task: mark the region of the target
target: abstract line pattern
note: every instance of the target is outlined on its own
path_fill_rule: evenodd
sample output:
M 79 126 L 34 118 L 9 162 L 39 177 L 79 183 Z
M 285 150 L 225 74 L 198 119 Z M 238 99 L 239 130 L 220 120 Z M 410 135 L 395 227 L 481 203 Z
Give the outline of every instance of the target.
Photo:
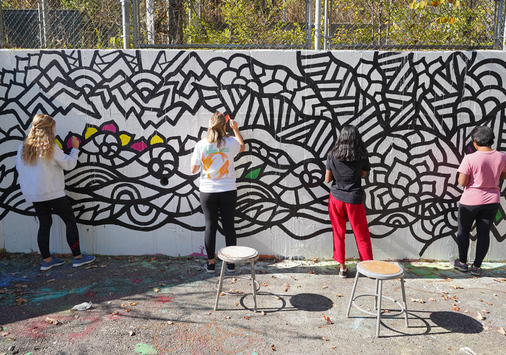
M 328 188 L 323 182 L 326 155 L 344 124 L 359 126 L 371 156 L 372 171 L 366 182 L 366 208 L 373 238 L 384 238 L 396 233 L 407 234 L 420 244 L 420 257 L 434 242 L 443 238 L 455 238 L 457 205 L 461 192 L 456 183 L 456 168 L 469 147 L 469 133 L 477 124 L 491 125 L 497 134 L 497 150 L 506 151 L 505 123 L 506 109 L 506 58 L 474 52 L 461 53 L 331 52 L 281 52 L 284 64 L 248 52 L 220 53 L 181 51 L 98 51 L 46 51 L 20 54 L 11 66 L 5 65 L 0 72 L 0 208 L 0 219 L 11 213 L 33 215 L 32 207 L 23 200 L 17 181 L 14 156 L 35 112 L 44 112 L 62 121 L 71 121 L 72 130 L 67 137 L 58 137 L 59 144 L 67 150 L 72 134 L 82 140 L 78 167 L 67 175 L 67 184 L 79 223 L 90 225 L 119 225 L 133 230 L 152 231 L 173 223 L 189 230 L 202 231 L 204 220 L 195 218 L 200 212 L 197 175 L 191 175 L 187 166 L 194 146 L 206 128 L 197 123 L 196 117 L 208 117 L 219 109 L 238 119 L 248 147 L 236 163 L 239 197 L 236 221 L 238 236 L 243 238 L 275 227 L 298 240 L 308 239 L 331 231 L 327 210 Z M 505 212 L 502 206 L 492 232 L 497 241 L 505 240 Z

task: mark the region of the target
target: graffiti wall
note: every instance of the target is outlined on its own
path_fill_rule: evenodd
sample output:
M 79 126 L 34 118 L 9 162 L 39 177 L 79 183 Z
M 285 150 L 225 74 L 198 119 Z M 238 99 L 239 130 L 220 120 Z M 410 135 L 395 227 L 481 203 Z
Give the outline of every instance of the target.
M 21 195 L 15 169 L 15 155 L 35 113 L 48 113 L 57 120 L 57 142 L 65 151 L 71 147 L 70 138 L 75 135 L 82 142 L 78 167 L 66 175 L 67 188 L 79 225 L 84 252 L 112 255 L 131 254 L 204 255 L 203 239 L 204 221 L 199 202 L 199 177 L 190 173 L 190 157 L 196 142 L 204 136 L 210 115 L 217 110 L 236 118 L 246 143 L 246 151 L 239 155 L 235 165 L 238 178 L 238 206 L 235 218 L 240 245 L 253 246 L 262 254 L 290 257 L 331 258 L 332 249 L 331 227 L 327 210 L 329 190 L 324 182 L 325 158 L 343 124 L 357 125 L 370 152 L 372 171 L 365 180 L 366 207 L 376 259 L 446 259 L 456 256 L 457 207 L 461 192 L 455 172 L 464 154 L 471 152 L 469 133 L 477 125 L 490 125 L 496 133 L 495 148 L 506 152 L 506 89 L 506 52 L 375 52 L 225 51 L 18 51 L 0 50 L 0 243 L 10 252 L 37 251 L 36 236 L 38 227 L 33 208 Z M 493 225 L 489 260 L 505 260 L 505 200 Z M 55 217 L 51 245 L 53 252 L 68 252 L 63 223 Z M 351 231 L 347 244 L 347 257 L 358 257 Z M 224 245 L 224 238 L 219 238 L 218 248 Z

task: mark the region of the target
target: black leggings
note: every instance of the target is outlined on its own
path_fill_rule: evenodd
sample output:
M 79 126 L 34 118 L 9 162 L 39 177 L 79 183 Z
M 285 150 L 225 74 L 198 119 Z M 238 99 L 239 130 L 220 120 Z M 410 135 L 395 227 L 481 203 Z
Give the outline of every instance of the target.
M 205 246 L 208 257 L 208 259 L 215 259 L 216 234 L 218 229 L 218 220 L 220 216 L 225 239 L 226 246 L 232 246 L 236 245 L 236 236 L 234 224 L 234 217 L 237 200 L 237 190 L 213 193 L 200 192 L 200 200 L 205 218 Z
M 500 205 L 498 202 L 493 204 L 489 204 L 472 206 L 459 204 L 458 213 L 458 229 L 457 242 L 459 250 L 459 257 L 460 261 L 466 263 L 469 246 L 469 236 L 474 221 L 476 221 L 477 240 L 476 253 L 473 265 L 477 267 L 481 267 L 482 262 L 488 252 L 490 241 L 490 230 Z
M 65 196 L 60 198 L 52 200 L 40 202 L 34 202 L 33 205 L 39 221 L 39 227 L 37 240 L 40 252 L 43 259 L 49 258 L 51 256 L 49 248 L 50 242 L 50 230 L 52 223 L 52 213 L 54 213 L 60 217 L 64 222 L 66 226 L 66 234 L 67 242 L 72 252 L 73 256 L 77 256 L 81 254 L 79 242 L 79 234 L 71 203 L 68 197 Z

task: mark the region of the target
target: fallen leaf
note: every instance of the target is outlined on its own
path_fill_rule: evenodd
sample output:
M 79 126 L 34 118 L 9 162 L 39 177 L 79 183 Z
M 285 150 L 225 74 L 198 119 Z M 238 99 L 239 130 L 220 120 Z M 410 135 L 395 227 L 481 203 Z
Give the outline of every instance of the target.
M 503 327 L 500 327 L 498 330 L 498 332 L 504 335 L 506 335 L 506 332 Z
M 132 336 L 136 334 L 135 331 L 131 330 L 129 332 L 130 337 L 131 336 Z
M 276 351 L 276 349 L 275 345 L 271 345 L 271 350 Z
M 115 310 L 110 314 L 115 315 L 119 314 L 120 313 L 116 310 Z
M 231 319 L 231 317 L 229 316 L 224 316 L 223 319 Z
M 263 283 L 262 285 L 263 287 L 267 287 L 269 286 L 265 283 Z
M 455 289 L 464 289 L 462 287 L 454 285 L 451 285 L 451 287 L 453 287 Z
M 487 302 L 487 306 L 488 305 L 492 306 L 494 304 Z
M 331 346 L 331 348 L 335 350 L 337 347 L 335 346 Z
M 160 290 L 161 289 L 155 288 L 152 290 L 156 293 L 160 292 Z
M 323 289 L 327 289 L 328 287 L 329 286 L 325 285 L 321 288 Z
M 283 289 L 283 291 L 287 292 L 289 290 L 290 286 L 289 284 L 285 282 Z
M 235 305 L 238 306 L 239 306 L 239 302 L 236 302 Z
M 244 319 L 248 320 L 251 318 L 248 316 L 244 316 Z
M 485 314 L 490 313 L 486 310 L 484 309 L 481 311 Z
M 451 307 L 456 311 L 459 311 L 460 310 L 459 307 L 454 305 L 454 306 Z
M 328 315 L 323 315 L 324 318 L 327 322 L 327 324 L 332 324 L 330 317 L 326 316 Z
M 421 304 L 425 303 L 425 301 L 421 299 L 415 299 L 411 298 L 411 301 L 414 302 L 421 303 Z
M 45 322 L 51 324 L 57 325 L 61 324 L 58 320 L 53 318 L 47 317 L 46 316 Z
M 433 298 L 429 298 L 428 300 L 432 302 L 433 302 L 437 301 Z
M 314 261 L 312 262 L 317 263 L 319 261 L 318 258 L 316 258 L 312 260 Z
M 98 265 L 92 265 L 85 267 L 85 269 L 99 268 L 98 267 Z
M 263 316 L 265 316 L 266 313 L 263 311 L 262 310 L 260 314 Z
M 485 320 L 486 318 L 481 315 L 482 314 L 478 312 L 478 316 L 477 314 L 476 319 L 481 320 Z
M 17 305 L 21 305 L 21 304 L 29 302 L 28 301 L 28 300 L 23 298 L 20 298 L 16 299 L 16 301 Z
M 342 295 L 341 294 L 337 294 L 336 297 L 342 297 Z
M 55 281 L 55 279 L 51 279 L 46 281 L 48 283 L 50 283 Z
M 137 302 L 134 302 L 130 303 L 130 306 L 136 306 L 137 304 Z
M 322 337 L 322 340 L 327 341 L 329 341 L 329 339 L 325 337 Z
M 175 324 L 171 321 L 167 321 L 166 324 L 171 325 Z

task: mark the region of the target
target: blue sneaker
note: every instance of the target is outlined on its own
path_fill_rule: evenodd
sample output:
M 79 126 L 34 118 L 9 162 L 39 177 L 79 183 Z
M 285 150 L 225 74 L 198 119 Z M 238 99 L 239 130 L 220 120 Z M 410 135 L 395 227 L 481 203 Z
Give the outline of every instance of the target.
M 82 254 L 82 258 L 79 259 L 73 258 L 73 267 L 79 267 L 94 262 L 96 258 L 93 256 Z
M 48 270 L 54 267 L 62 265 L 65 263 L 65 260 L 61 260 L 54 257 L 51 258 L 53 259 L 49 262 L 45 262 L 43 259 L 42 261 L 40 269 L 42 271 Z

